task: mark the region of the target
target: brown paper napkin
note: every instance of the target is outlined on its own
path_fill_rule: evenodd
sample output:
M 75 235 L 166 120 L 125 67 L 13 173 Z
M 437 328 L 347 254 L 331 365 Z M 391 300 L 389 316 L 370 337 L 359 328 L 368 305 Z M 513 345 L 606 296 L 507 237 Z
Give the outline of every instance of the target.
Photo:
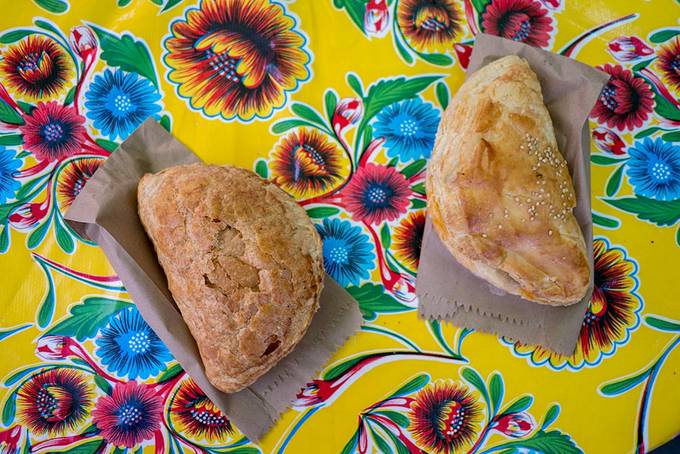
M 508 337 L 524 343 L 539 344 L 564 355 L 573 354 L 585 312 L 591 296 L 593 281 L 593 263 L 590 255 L 591 283 L 586 297 L 577 304 L 566 307 L 555 307 L 540 305 L 506 293 L 474 275 L 455 260 L 440 240 L 428 219 L 425 230 L 417 280 L 417 294 L 419 298 L 419 315 L 429 319 L 442 319 L 457 325 Z M 484 34 L 478 34 L 468 71 L 469 75 L 486 64 L 506 55 L 518 55 L 526 59 L 539 78 L 545 103 L 553 120 L 558 147 L 567 161 L 577 194 L 576 217 L 583 231 L 587 250 L 591 251 L 593 242 L 590 193 L 590 145 L 587 118 L 609 76 L 591 67 L 565 57 L 523 44 Z
M 207 379 L 196 344 L 173 301 L 163 272 L 137 214 L 137 184 L 144 173 L 159 171 L 167 167 L 200 161 L 201 160 L 151 118 L 121 144 L 89 181 L 73 203 L 65 217 L 67 221 L 79 234 L 96 242 L 104 251 L 146 321 L 167 346 L 181 365 L 215 404 L 252 440 L 256 441 L 266 432 L 295 397 L 296 393 L 319 371 L 334 352 L 360 327 L 362 316 L 355 301 L 332 279 L 326 276 L 319 309 L 306 335 L 293 351 L 251 386 L 237 393 L 226 394 L 213 387 Z

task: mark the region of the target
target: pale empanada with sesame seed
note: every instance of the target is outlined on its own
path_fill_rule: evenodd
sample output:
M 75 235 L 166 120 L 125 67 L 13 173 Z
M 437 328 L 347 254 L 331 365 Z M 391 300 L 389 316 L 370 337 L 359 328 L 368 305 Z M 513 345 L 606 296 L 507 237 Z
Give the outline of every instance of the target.
M 441 121 L 427 177 L 428 209 L 437 233 L 452 255 L 471 272 L 503 290 L 534 302 L 557 306 L 574 304 L 583 298 L 589 286 L 590 273 L 583 234 L 573 213 L 577 201 L 568 165 L 557 147 L 552 121 L 544 103 L 539 80 L 526 61 L 516 56 L 507 56 L 487 65 L 468 77 L 445 112 Z

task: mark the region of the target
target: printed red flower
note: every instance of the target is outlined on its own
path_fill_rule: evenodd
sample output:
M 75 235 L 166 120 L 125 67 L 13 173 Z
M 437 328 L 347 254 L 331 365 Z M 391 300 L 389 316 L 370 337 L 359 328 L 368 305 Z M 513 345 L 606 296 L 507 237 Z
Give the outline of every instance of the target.
M 532 416 L 524 411 L 519 413 L 512 413 L 504 415 L 493 424 L 492 429 L 512 438 L 519 438 L 527 436 L 534 428 L 536 424 Z
M 48 335 L 40 338 L 36 346 L 35 352 L 38 357 L 46 361 L 56 360 L 66 358 L 71 352 L 70 347 L 68 344 L 69 338 L 64 336 Z
M 370 36 L 382 37 L 386 35 L 389 29 L 389 15 L 388 6 L 386 0 L 369 0 L 366 6 L 364 17 L 364 31 Z
M 152 438 L 155 432 L 159 427 L 163 406 L 160 396 L 154 392 L 151 387 L 131 381 L 115 385 L 111 395 L 105 395 L 97 400 L 92 416 L 96 426 L 101 430 L 101 434 L 107 442 L 117 446 L 131 448 L 143 441 Z
M 543 5 L 550 9 L 554 10 L 558 10 L 560 9 L 562 5 L 561 0 L 540 0 Z
M 406 212 L 409 202 L 408 198 L 411 192 L 407 181 L 404 176 L 392 167 L 377 165 L 369 163 L 359 168 L 342 192 L 342 203 L 352 214 L 354 219 L 372 224 L 378 224 L 386 220 L 390 221 L 398 218 L 401 214 Z
M 84 60 L 93 58 L 96 53 L 98 46 L 97 40 L 94 34 L 90 28 L 86 26 L 77 26 L 72 28 L 70 36 L 70 44 L 73 51 Z
M 395 228 L 393 238 L 393 245 L 397 258 L 404 264 L 414 270 L 418 267 L 426 216 L 424 210 L 412 212 L 401 221 L 399 225 Z
M 39 100 L 57 96 L 64 90 L 68 82 L 73 76 L 72 64 L 67 53 L 52 39 L 37 34 L 32 35 L 7 49 L 0 60 L 0 79 L 20 95 L 32 100 Z
M 22 427 L 18 425 L 14 426 L 0 432 L 0 452 L 8 454 L 19 454 L 20 450 L 19 443 L 21 436 Z
M 482 27 L 484 32 L 490 34 L 539 47 L 547 47 L 550 40 L 550 35 L 553 30 L 552 19 L 539 1 L 531 0 L 493 0 L 488 5 L 482 15 Z
M 56 368 L 40 372 L 33 376 L 19 389 L 17 402 L 19 420 L 35 435 L 59 435 L 76 430 L 86 419 L 92 404 L 94 394 L 92 388 L 87 379 L 81 372 L 72 369 L 60 368 Z
M 18 230 L 30 230 L 46 216 L 50 204 L 46 201 L 45 202 L 35 203 L 26 203 L 15 209 L 9 217 L 9 220 L 13 227 Z
M 189 378 L 182 383 L 179 389 L 172 399 L 170 405 L 170 416 L 177 426 L 178 430 L 185 435 L 195 439 L 205 439 L 209 442 L 222 440 L 233 433 L 233 428 L 229 420 L 209 399 L 193 380 Z
M 341 181 L 341 171 L 343 167 L 341 151 L 323 135 L 318 130 L 301 128 L 282 138 L 276 146 L 270 162 L 270 167 L 272 171 L 272 181 L 290 194 L 296 197 L 305 197 L 325 192 L 335 187 Z
M 209 116 L 221 115 L 225 120 L 236 117 L 247 121 L 255 117 L 267 117 L 276 108 L 283 106 L 286 100 L 286 93 L 294 89 L 310 75 L 307 66 L 310 60 L 309 54 L 304 50 L 305 38 L 296 29 L 295 20 L 286 12 L 281 4 L 264 0 L 203 0 L 198 7 L 189 9 L 184 19 L 174 21 L 171 26 L 171 36 L 163 43 L 167 51 L 163 61 L 170 67 L 169 79 L 177 85 L 179 96 L 188 99 L 192 108 L 199 109 Z
M 411 405 L 409 429 L 419 446 L 427 452 L 443 453 L 447 454 L 466 451 L 478 435 L 483 412 L 476 396 L 461 383 L 450 381 L 438 380 L 419 391 Z
M 349 126 L 357 123 L 363 112 L 363 105 L 360 99 L 356 98 L 343 98 L 338 104 L 333 114 L 332 123 L 334 131 L 339 135 Z
M 608 43 L 608 49 L 609 51 L 615 59 L 621 62 L 629 62 L 638 60 L 654 53 L 653 49 L 646 44 L 643 40 L 635 36 L 621 36 Z
M 458 60 L 460 64 L 463 69 L 467 69 L 470 59 L 473 48 L 472 46 L 466 44 L 456 43 L 454 46 L 454 50 L 456 54 Z
M 591 113 L 591 118 L 595 119 L 600 123 L 619 130 L 630 130 L 640 127 L 647 121 L 654 105 L 654 98 L 650 87 L 644 79 L 637 77 L 629 70 L 617 65 L 607 64 L 599 68 L 612 76 L 602 91 Z
M 77 114 L 73 108 L 64 106 L 60 102 L 53 101 L 46 103 L 39 102 L 31 115 L 25 117 L 25 124 L 20 127 L 24 142 L 24 148 L 32 152 L 38 160 L 46 160 L 51 161 L 60 160 L 79 152 L 86 133 L 84 125 L 85 118 Z
M 85 184 L 94 174 L 104 161 L 98 158 L 77 158 L 67 163 L 57 177 L 57 192 L 60 208 L 64 211 L 70 206 L 83 188 Z
M 658 53 L 658 66 L 661 72 L 675 89 L 680 89 L 680 38 L 676 37 L 673 41 L 661 47 L 660 51 Z
M 462 33 L 462 24 L 463 16 L 454 0 L 400 0 L 397 9 L 397 18 L 400 29 L 410 44 L 419 51 L 446 51 L 452 46 L 455 38 Z
M 602 127 L 597 127 L 592 132 L 592 137 L 594 142 L 598 149 L 606 153 L 611 153 L 617 155 L 625 154 L 626 150 L 625 151 L 626 145 L 624 141 L 612 130 Z

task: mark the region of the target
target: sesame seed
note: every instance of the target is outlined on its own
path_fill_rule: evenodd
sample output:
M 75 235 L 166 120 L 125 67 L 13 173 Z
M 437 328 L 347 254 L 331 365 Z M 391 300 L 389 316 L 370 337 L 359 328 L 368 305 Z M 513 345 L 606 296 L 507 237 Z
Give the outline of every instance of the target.
M 554 231 L 550 230 L 548 232 L 549 236 L 552 236 L 553 232 Z

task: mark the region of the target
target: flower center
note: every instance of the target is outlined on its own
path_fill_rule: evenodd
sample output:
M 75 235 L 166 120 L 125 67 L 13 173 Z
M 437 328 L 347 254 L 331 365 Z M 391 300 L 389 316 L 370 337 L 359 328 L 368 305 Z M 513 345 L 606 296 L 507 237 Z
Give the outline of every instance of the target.
M 17 70 L 24 80 L 30 83 L 37 83 L 51 75 L 53 69 L 51 57 L 44 51 L 41 52 L 31 52 L 25 55 L 17 65 Z
M 375 204 L 384 204 L 387 199 L 387 193 L 383 188 L 379 187 L 370 187 L 367 192 L 367 197 L 369 201 Z
M 671 63 L 671 67 L 676 73 L 680 74 L 680 54 L 676 54 Z
M 521 42 L 525 41 L 528 37 L 531 31 L 531 26 L 528 16 L 527 19 L 522 22 L 519 28 L 512 38 L 512 40 Z
M 330 260 L 336 263 L 343 264 L 348 263 L 348 257 L 349 259 L 348 253 L 345 247 L 340 246 L 336 246 L 331 249 L 329 255 Z
M 400 131 L 403 136 L 412 136 L 416 134 L 418 130 L 418 124 L 414 120 L 410 118 L 403 121 L 400 125 Z
M 53 415 L 53 413 L 57 406 L 57 401 L 48 390 L 47 388 L 43 388 L 39 390 L 36 400 L 36 405 L 41 417 L 45 419 L 51 418 Z
M 73 398 L 72 394 L 62 386 L 54 384 L 45 384 L 39 391 L 36 397 L 36 406 L 41 417 L 46 420 L 54 422 L 64 420 L 71 414 Z
M 129 97 L 125 94 L 121 93 L 116 96 L 114 100 L 114 107 L 121 113 L 125 113 L 131 110 L 133 106 L 131 102 Z
M 127 426 L 132 426 L 137 424 L 142 421 L 143 417 L 143 413 L 137 406 L 130 404 L 125 404 L 118 410 L 117 415 L 119 419 L 119 424 Z
M 421 28 L 433 32 L 439 32 L 446 29 L 448 26 L 448 16 L 445 11 L 443 11 L 439 8 L 425 6 L 417 12 L 413 21 L 417 28 Z
M 619 106 L 615 98 L 616 96 L 616 91 L 615 87 L 608 83 L 602 91 L 600 97 L 601 102 L 610 110 L 614 111 Z
M 657 161 L 652 165 L 651 170 L 651 174 L 652 178 L 658 182 L 665 182 L 669 180 L 671 175 L 671 171 L 670 167 L 666 164 L 662 162 Z
M 224 52 L 217 54 L 210 49 L 206 50 L 206 51 L 206 57 L 213 71 L 231 82 L 238 83 L 241 81 L 241 76 L 236 72 L 236 68 L 240 60 L 229 56 L 228 52 Z
M 465 408 L 459 403 L 454 401 L 446 403 L 442 410 L 443 414 L 446 418 L 440 421 L 440 430 L 448 442 L 460 436 L 461 430 L 465 421 Z
M 225 424 L 225 420 L 224 416 L 216 414 L 212 412 L 205 410 L 200 410 L 192 409 L 190 412 L 191 417 L 196 421 L 203 425 L 210 426 L 220 426 Z
M 42 128 L 41 133 L 43 139 L 52 144 L 58 142 L 62 140 L 64 136 L 64 129 L 62 124 L 57 122 L 49 123 Z
M 130 350 L 137 354 L 145 353 L 149 350 L 150 344 L 148 333 L 144 331 L 139 332 L 134 334 L 128 341 L 128 346 Z

